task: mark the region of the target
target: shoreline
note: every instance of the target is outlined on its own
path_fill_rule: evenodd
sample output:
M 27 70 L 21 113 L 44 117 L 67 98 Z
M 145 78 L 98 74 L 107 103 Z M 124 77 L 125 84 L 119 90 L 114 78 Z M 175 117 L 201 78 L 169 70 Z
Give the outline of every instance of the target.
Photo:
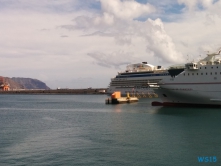
M 44 89 L 33 89 L 31 90 L 27 89 L 29 90 L 23 89 L 17 90 L 1 91 L 0 90 L 0 94 L 74 94 L 72 95 L 79 94 L 107 94 L 107 89 L 105 88 L 98 88 L 96 89 L 48 89 L 50 90 Z

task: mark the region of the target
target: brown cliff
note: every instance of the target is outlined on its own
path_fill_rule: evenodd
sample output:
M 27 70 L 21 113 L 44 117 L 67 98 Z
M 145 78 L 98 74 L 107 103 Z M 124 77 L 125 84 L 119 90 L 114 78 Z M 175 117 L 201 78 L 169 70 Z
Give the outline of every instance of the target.
M 13 89 L 50 89 L 45 83 L 39 80 L 30 78 L 13 77 L 12 78 L 6 77 L 4 77 L 4 82 L 8 83 L 10 86 L 11 91 Z

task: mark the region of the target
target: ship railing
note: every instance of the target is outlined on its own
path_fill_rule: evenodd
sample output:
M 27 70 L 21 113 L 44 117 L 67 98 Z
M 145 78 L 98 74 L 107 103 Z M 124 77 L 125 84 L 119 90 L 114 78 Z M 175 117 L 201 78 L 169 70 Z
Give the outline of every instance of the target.
M 148 93 L 140 92 L 136 92 L 138 91 L 134 92 L 128 92 L 129 96 L 133 97 L 142 98 L 158 98 L 158 95 L 156 93 L 152 92 L 146 92 Z
M 133 69 L 135 70 L 124 71 L 118 72 L 118 74 L 127 73 L 140 72 L 153 71 L 155 70 L 149 69 Z M 159 71 L 160 71 L 160 70 L 159 69 Z

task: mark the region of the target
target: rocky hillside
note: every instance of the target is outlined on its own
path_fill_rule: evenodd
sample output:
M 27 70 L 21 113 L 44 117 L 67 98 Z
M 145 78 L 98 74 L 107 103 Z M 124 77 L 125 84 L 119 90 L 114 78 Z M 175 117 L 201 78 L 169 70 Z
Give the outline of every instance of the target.
M 12 77 L 13 78 L 4 77 L 4 81 L 10 84 L 10 89 L 50 89 L 45 83 L 41 81 L 36 79 L 28 78 Z
M 25 89 L 50 89 L 45 83 L 39 80 L 30 78 L 25 78 L 15 77 L 10 78 L 15 82 L 21 84 L 24 88 Z

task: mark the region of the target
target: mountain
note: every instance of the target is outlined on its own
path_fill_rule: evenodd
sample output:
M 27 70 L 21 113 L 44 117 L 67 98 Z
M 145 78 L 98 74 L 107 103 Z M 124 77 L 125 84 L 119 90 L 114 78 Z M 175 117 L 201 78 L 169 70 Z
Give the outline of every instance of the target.
M 25 89 L 50 89 L 45 83 L 39 80 L 30 78 L 13 77 L 12 77 L 11 80 L 20 85 Z M 12 88 L 12 87 L 10 83 L 11 82 L 7 82 L 10 84 L 11 90 Z
M 45 83 L 39 80 L 30 78 L 26 78 L 14 77 L 10 78 L 8 77 L 4 77 L 0 76 L 0 83 L 1 85 L 7 83 L 10 85 L 10 89 L 50 89 Z

